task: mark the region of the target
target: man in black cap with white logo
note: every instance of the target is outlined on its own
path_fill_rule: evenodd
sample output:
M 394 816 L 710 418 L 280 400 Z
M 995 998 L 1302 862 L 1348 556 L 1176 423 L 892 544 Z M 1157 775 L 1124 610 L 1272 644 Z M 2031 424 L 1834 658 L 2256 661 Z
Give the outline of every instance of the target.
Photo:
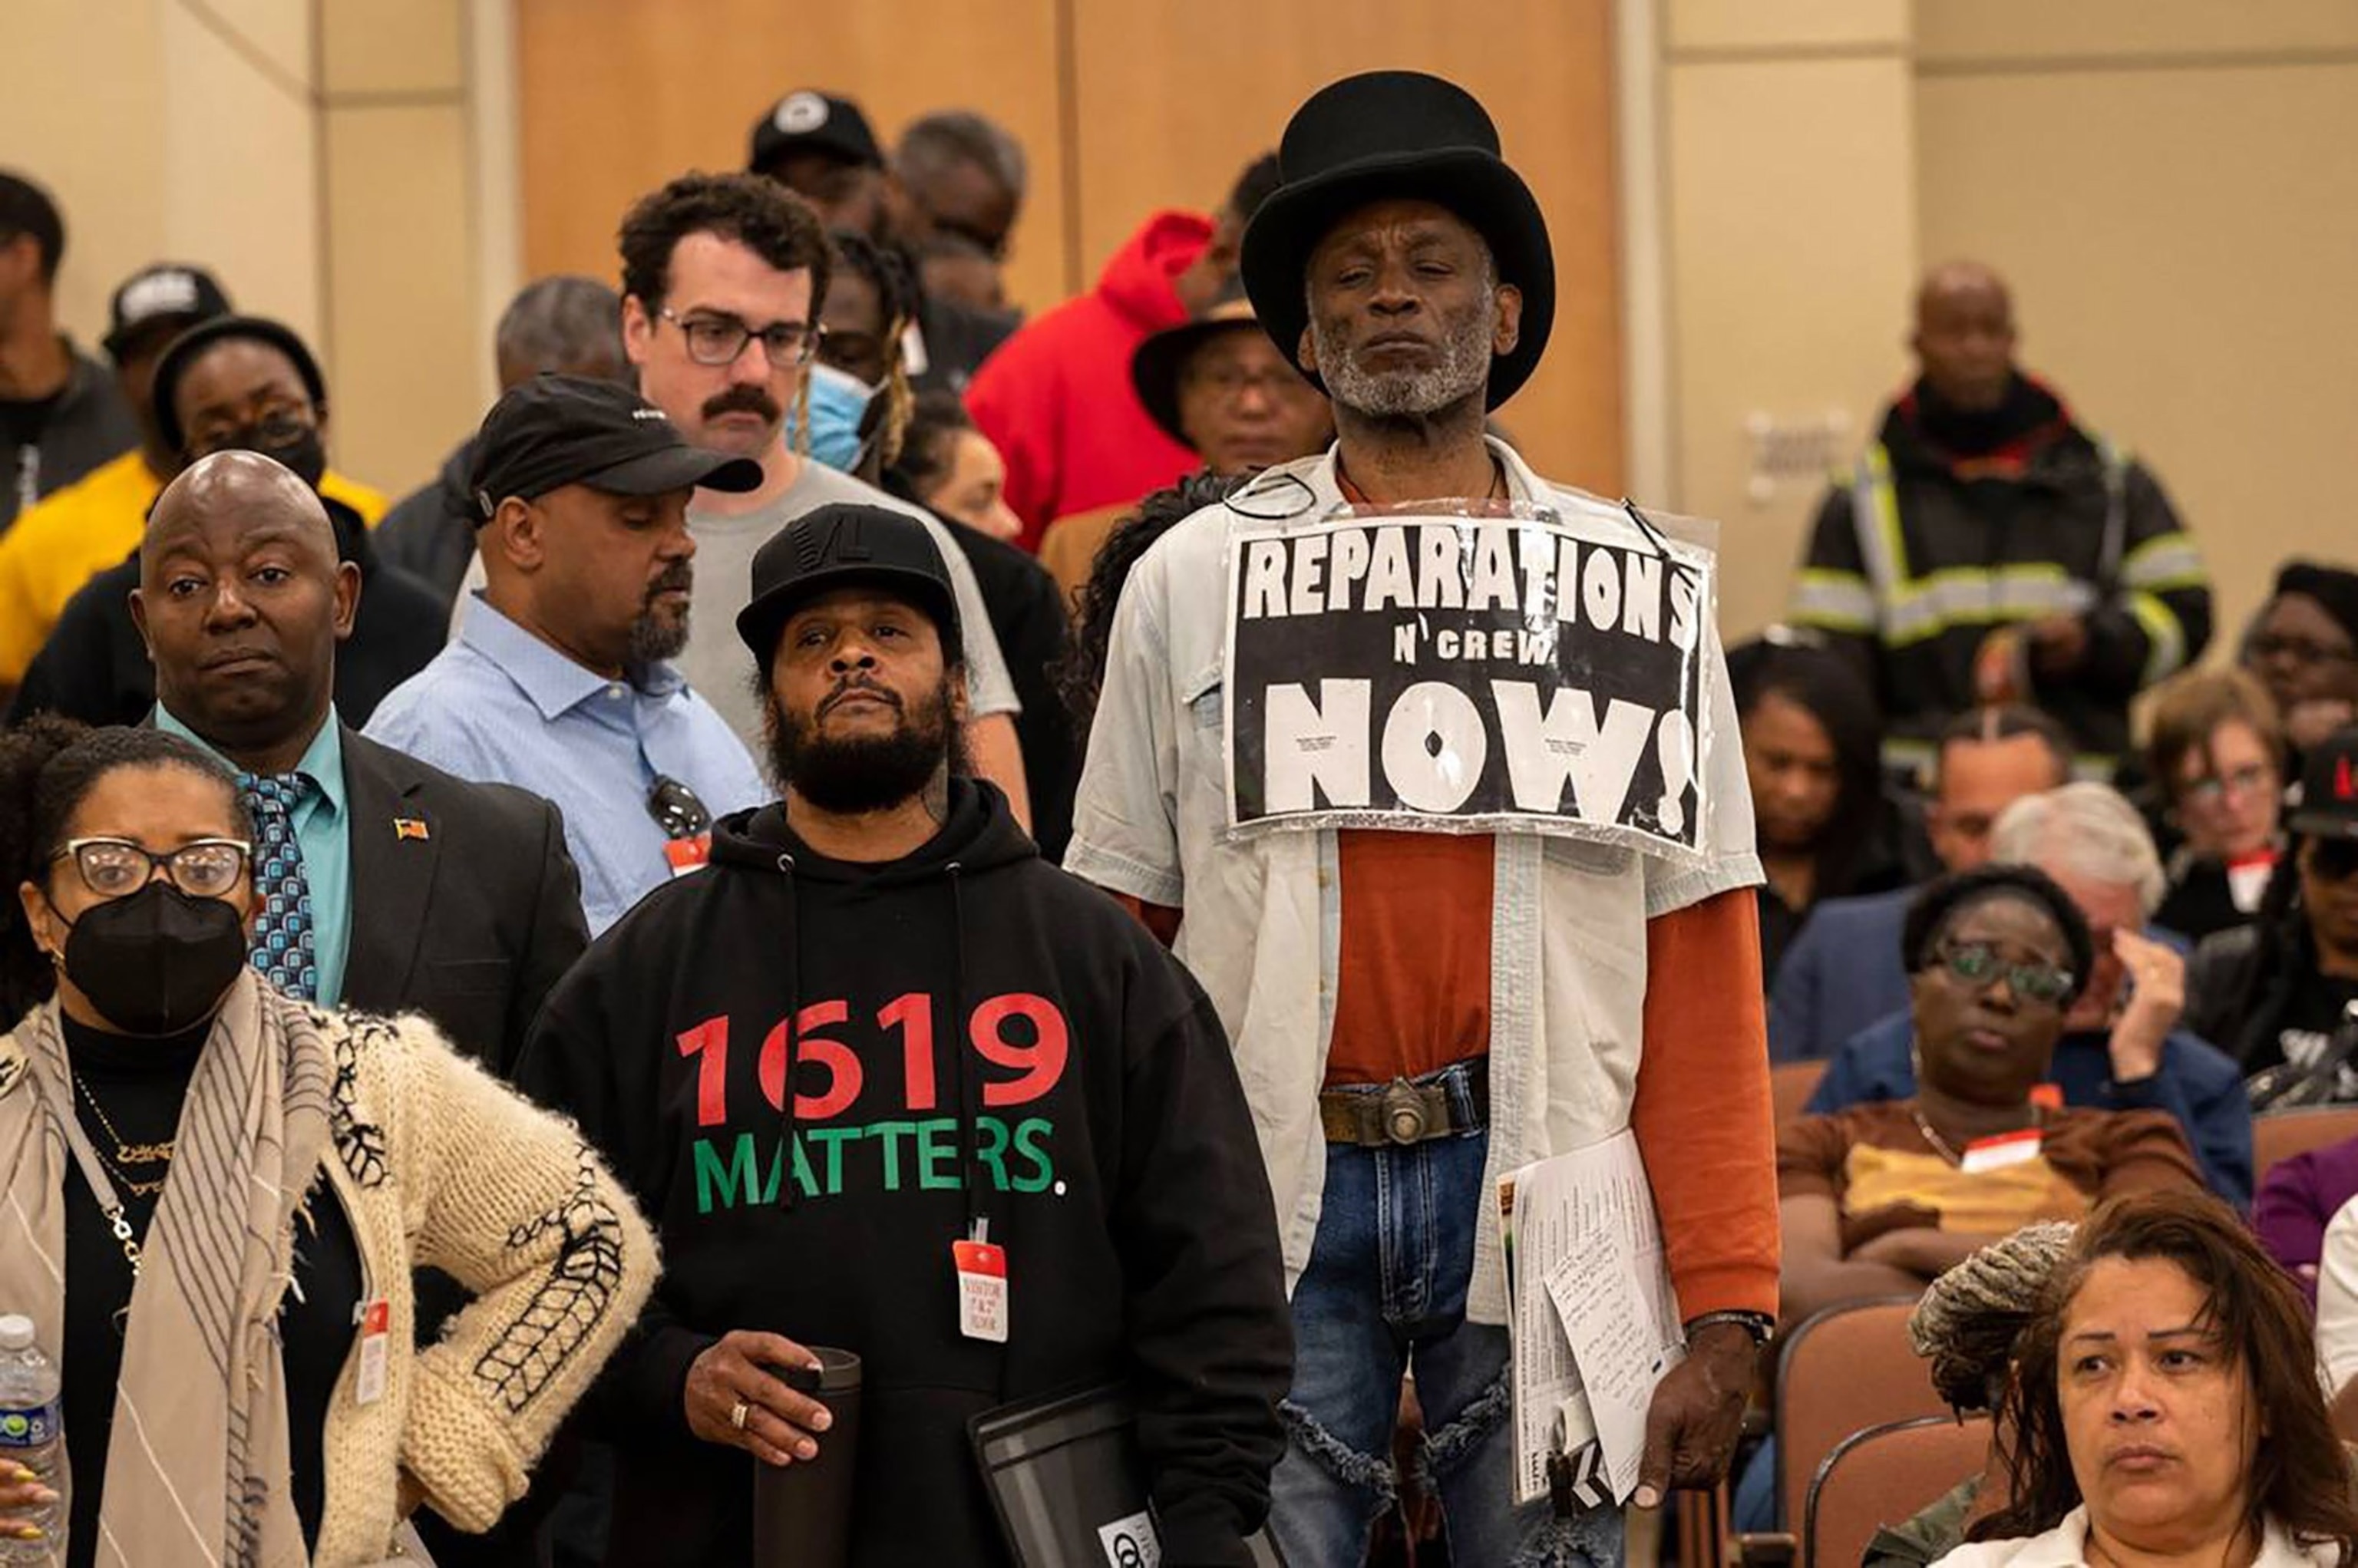
M 370 737 L 464 778 L 514 784 L 554 801 L 563 812 L 591 933 L 602 931 L 652 887 L 703 865 L 710 817 L 769 799 L 751 756 L 730 727 L 668 662 L 686 641 L 696 545 L 686 520 L 694 488 L 739 492 L 760 483 L 758 463 L 691 447 L 663 414 L 625 385 L 597 379 L 543 374 L 504 394 L 482 422 L 471 482 L 487 585 L 465 609 L 456 640 L 381 705 L 365 730 Z
M 1263 330 L 1330 395 L 1340 440 L 1329 453 L 1278 467 L 1175 526 L 1139 560 L 1120 600 L 1066 863 L 1169 931 L 1235 1039 L 1280 1215 L 1299 1349 L 1272 1528 L 1291 1562 L 1354 1563 L 1398 1480 L 1389 1456 L 1403 1369 L 1412 1369 L 1427 1431 L 1422 1459 L 1444 1500 L 1454 1561 L 1480 1564 L 1617 1561 L 1622 1517 L 1582 1453 L 1566 1478 L 1573 1519 L 1515 1499 L 1507 1288 L 1496 1182 L 1528 1163 L 1631 1133 L 1648 1173 L 1689 1352 L 1655 1387 L 1628 1500 L 1644 1508 L 1724 1474 L 1779 1290 L 1773 1148 L 1752 885 L 1761 877 L 1722 654 L 1705 607 L 1685 620 L 1697 694 L 1639 708 L 1706 737 L 1680 754 L 1696 798 L 1680 841 L 1561 836 L 1570 760 L 1599 752 L 1598 733 L 1510 732 L 1504 687 L 1540 695 L 1509 637 L 1403 676 L 1363 650 L 1395 646 L 1394 624 L 1350 619 L 1375 607 L 1367 557 L 1354 577 L 1346 545 L 1403 542 L 1377 524 L 1381 508 L 1417 501 L 1429 575 L 1399 623 L 1451 625 L 1484 593 L 1552 577 L 1563 558 L 1456 576 L 1536 529 L 1578 528 L 1585 560 L 1662 556 L 1671 546 L 1618 509 L 1541 478 L 1483 426 L 1535 370 L 1551 330 L 1556 279 L 1544 220 L 1479 103 L 1447 81 L 1395 70 L 1351 77 L 1316 93 L 1293 115 L 1279 151 L 1282 180 L 1245 232 L 1240 272 Z M 1485 773 L 1339 825 L 1304 788 L 1302 831 L 1239 833 L 1234 822 L 1297 752 L 1336 784 L 1355 758 L 1410 773 L 1466 765 L 1466 736 L 1436 758 L 1419 714 L 1466 713 L 1504 773 L 1557 780 L 1535 806 L 1448 821 Z M 1282 672 L 1232 653 L 1254 632 L 1224 594 L 1237 534 L 1311 528 L 1349 508 L 1367 522 L 1334 535 L 1333 573 L 1321 577 L 1306 546 L 1262 556 L 1297 564 L 1279 600 L 1294 643 Z M 1380 741 L 1332 718 L 1379 678 L 1401 683 Z M 1271 740 L 1276 698 L 1291 691 L 1326 707 L 1329 728 Z M 1253 800 L 1231 799 L 1228 743 L 1269 755 Z M 1448 517 L 1516 517 L 1460 556 Z M 1665 767 L 1650 788 L 1663 832 L 1682 794 Z M 1521 615 L 1569 627 L 1576 589 Z M 1578 643 L 1636 665 L 1642 643 Z M 1564 710 L 1589 708 L 1590 690 L 1554 689 Z
M 828 229 L 849 229 L 875 239 L 883 237 L 888 219 L 888 178 L 882 152 L 859 103 L 848 98 L 803 88 L 787 93 L 754 125 L 751 134 L 748 171 L 773 178 L 807 200 Z
M 613 926 L 552 996 L 527 1046 L 520 1081 L 538 1100 L 571 1114 L 659 1220 L 668 1273 L 630 1346 L 609 1367 L 607 1410 L 630 1458 L 618 1473 L 610 1563 L 747 1563 L 756 1467 L 806 1463 L 835 1443 L 821 1408 L 781 1380 L 824 1346 L 860 1356 L 863 1388 L 857 1444 L 828 1460 L 852 1468 L 855 1568 L 1007 1563 L 967 1428 L 982 1412 L 1080 1387 L 1127 1384 L 1162 1549 L 1170 1568 L 1245 1564 L 1282 1444 L 1277 1408 L 1291 1364 L 1275 1229 L 1249 1114 L 1221 1031 L 1200 990 L 1143 930 L 1097 892 L 1041 860 L 997 788 L 957 765 L 965 687 L 959 613 L 941 554 L 921 524 L 886 509 L 834 503 L 804 515 L 760 550 L 738 629 L 760 666 L 771 756 L 784 798 L 716 824 L 709 869 L 655 890 Z

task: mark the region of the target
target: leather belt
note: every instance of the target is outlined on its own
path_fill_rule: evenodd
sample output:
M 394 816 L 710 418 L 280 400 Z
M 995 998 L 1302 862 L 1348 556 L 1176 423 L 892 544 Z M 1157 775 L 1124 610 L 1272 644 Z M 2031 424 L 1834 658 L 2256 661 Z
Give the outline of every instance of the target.
M 1487 1073 L 1476 1072 L 1466 1084 L 1470 1114 L 1461 1120 L 1446 1082 L 1414 1083 L 1401 1077 L 1379 1091 L 1327 1090 L 1319 1095 L 1320 1117 L 1325 1141 L 1368 1148 L 1402 1147 L 1476 1130 L 1487 1124 Z

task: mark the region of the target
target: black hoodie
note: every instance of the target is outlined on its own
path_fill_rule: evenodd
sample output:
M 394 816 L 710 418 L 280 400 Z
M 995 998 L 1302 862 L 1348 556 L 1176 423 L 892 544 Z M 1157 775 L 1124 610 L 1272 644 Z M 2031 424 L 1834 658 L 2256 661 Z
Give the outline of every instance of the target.
M 689 1435 L 681 1394 L 693 1358 L 729 1329 L 754 1329 L 858 1352 L 865 1361 L 853 1561 L 865 1568 L 1006 1563 L 966 1433 L 978 1411 L 1065 1389 L 1127 1379 L 1137 1399 L 1166 1564 L 1241 1563 L 1283 1444 L 1276 1409 L 1291 1375 L 1291 1336 L 1270 1190 L 1225 1036 L 1203 992 L 1139 925 L 1101 893 L 1042 861 L 993 787 L 957 780 L 944 829 L 905 860 L 876 866 L 829 861 L 798 842 L 775 805 L 718 824 L 709 868 L 654 891 L 600 938 L 548 999 L 518 1071 L 526 1090 L 577 1118 L 660 1226 L 666 1271 L 646 1318 L 608 1370 L 601 1404 L 621 1449 L 610 1563 L 730 1564 L 747 1562 L 753 1459 Z M 979 1217 L 1007 1253 L 1010 1340 L 1003 1346 L 960 1336 L 951 1248 Z M 784 1112 L 772 1100 L 782 1075 L 798 1090 Z

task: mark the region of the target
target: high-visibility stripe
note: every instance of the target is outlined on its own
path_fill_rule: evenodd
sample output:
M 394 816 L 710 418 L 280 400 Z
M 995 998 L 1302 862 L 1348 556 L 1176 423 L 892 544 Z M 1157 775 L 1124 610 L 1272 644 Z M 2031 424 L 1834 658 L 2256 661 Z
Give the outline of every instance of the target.
M 2154 537 L 2129 553 L 2123 565 L 2122 580 L 2129 588 L 2155 589 L 2164 587 L 2198 586 L 2207 580 L 2200 550 L 2190 536 L 2180 531 Z
M 2176 670 L 2185 662 L 2186 642 L 2180 620 L 2165 602 L 2147 590 L 2135 590 L 2126 595 L 2126 603 L 2134 618 L 2147 633 L 2150 647 L 2140 685 L 2149 687 Z
M 1805 568 L 1798 577 L 1789 605 L 1789 618 L 1797 622 L 1845 633 L 1873 633 L 1877 627 L 1877 605 L 1874 594 L 1866 579 L 1855 574 L 1822 568 Z
M 2003 624 L 2058 613 L 2083 613 L 2093 601 L 2093 590 L 2053 565 L 2028 564 L 1996 568 L 1951 568 L 1920 579 L 1885 609 L 1883 622 L 1885 645 L 1898 648 L 1933 638 L 1954 626 Z

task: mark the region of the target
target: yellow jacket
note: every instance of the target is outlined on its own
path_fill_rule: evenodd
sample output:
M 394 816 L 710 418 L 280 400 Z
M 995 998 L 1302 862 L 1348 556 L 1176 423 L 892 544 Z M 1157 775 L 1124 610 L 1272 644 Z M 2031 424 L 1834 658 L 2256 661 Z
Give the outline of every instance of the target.
M 136 448 L 48 496 L 22 514 L 0 537 L 0 687 L 18 684 L 57 622 L 67 602 L 92 576 L 121 562 L 139 544 L 147 510 L 162 486 Z M 352 507 L 373 527 L 389 505 L 384 494 L 330 470 L 320 487 L 323 493 Z

